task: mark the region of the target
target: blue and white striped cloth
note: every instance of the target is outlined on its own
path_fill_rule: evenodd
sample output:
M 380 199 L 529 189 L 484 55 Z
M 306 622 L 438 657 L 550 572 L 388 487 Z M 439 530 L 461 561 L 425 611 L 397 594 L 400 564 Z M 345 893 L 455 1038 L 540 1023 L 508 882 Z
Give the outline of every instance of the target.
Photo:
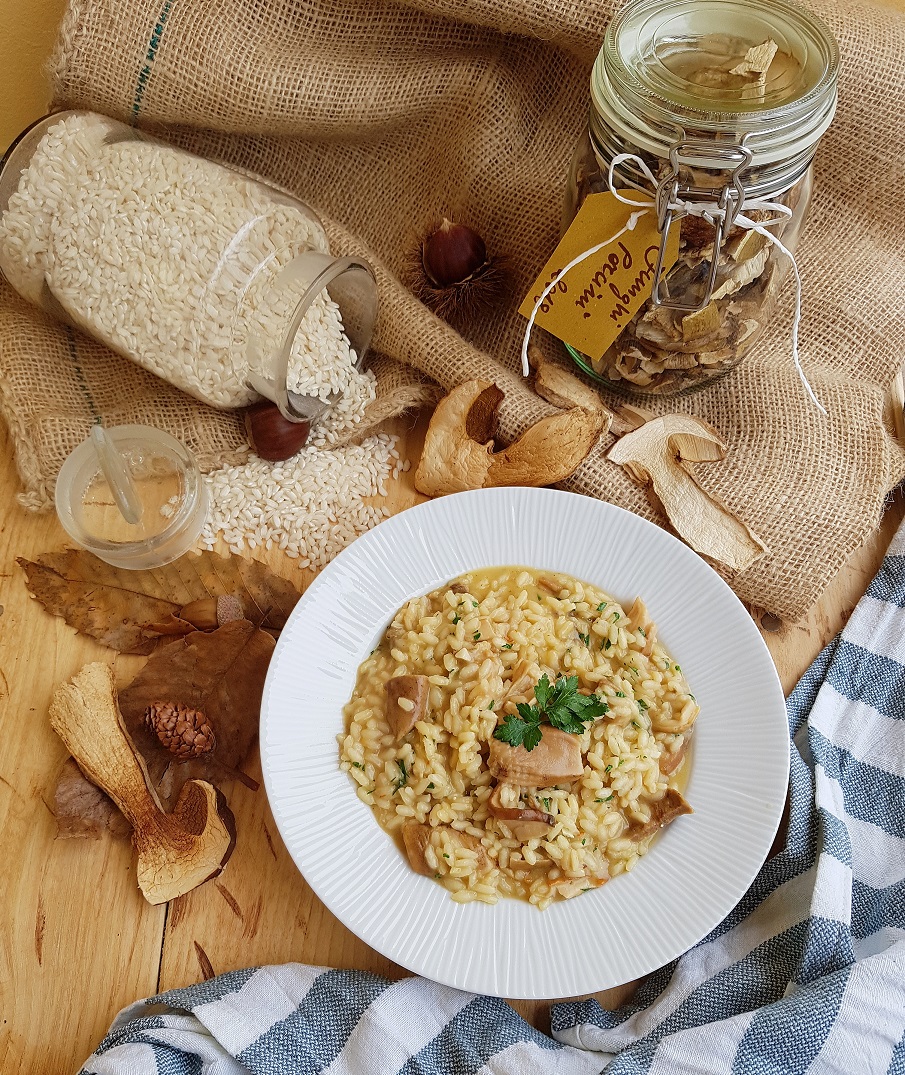
M 878 575 L 841 635 L 821 653 L 788 701 L 792 750 L 790 823 L 786 848 L 767 862 L 736 910 L 695 948 L 645 981 L 630 1005 L 611 1014 L 592 1001 L 561 1003 L 553 1007 L 551 1038 L 533 1029 L 500 1000 L 468 994 L 414 978 L 395 983 L 363 972 L 326 970 L 294 964 L 239 971 L 126 1008 L 82 1072 L 100 1075 L 240 1075 L 316 1075 L 588 1075 L 606 1070 L 607 1075 L 773 1075 L 808 1072 L 847 1075 L 905 1075 L 905 528 L 903 524 Z

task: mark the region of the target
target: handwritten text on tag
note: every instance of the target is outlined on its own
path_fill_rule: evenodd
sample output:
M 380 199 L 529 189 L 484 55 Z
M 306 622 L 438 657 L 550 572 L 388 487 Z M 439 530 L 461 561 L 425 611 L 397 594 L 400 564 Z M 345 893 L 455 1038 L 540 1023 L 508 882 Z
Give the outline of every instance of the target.
M 564 342 L 593 359 L 599 359 L 650 296 L 660 243 L 654 210 L 648 210 L 637 222 L 635 227 L 570 270 L 540 305 L 535 322 Z M 582 253 L 624 229 L 635 207 L 624 205 L 609 191 L 588 196 L 520 307 L 519 313 L 528 318 L 544 289 L 567 264 Z M 678 259 L 679 227 L 670 230 L 663 270 L 664 275 Z

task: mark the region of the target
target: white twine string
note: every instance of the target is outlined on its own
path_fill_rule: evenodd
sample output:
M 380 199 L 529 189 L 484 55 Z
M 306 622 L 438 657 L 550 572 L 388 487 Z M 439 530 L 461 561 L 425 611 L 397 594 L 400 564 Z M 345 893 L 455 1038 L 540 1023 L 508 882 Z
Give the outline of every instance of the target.
M 657 188 L 657 181 L 645 162 L 635 154 L 617 154 L 609 165 L 608 180 L 609 190 L 620 202 L 637 208 L 623 228 L 613 236 L 581 253 L 558 272 L 544 289 L 533 307 L 524 336 L 521 351 L 522 370 L 524 377 L 529 375 L 528 347 L 531 333 L 541 306 L 560 281 L 570 270 L 605 247 L 612 244 L 628 231 L 633 230 L 639 220 L 655 207 L 655 199 L 642 194 L 643 200 L 633 200 L 617 189 L 614 184 L 614 170 L 622 162 L 632 160 L 653 186 Z M 764 210 L 780 214 L 763 222 L 755 221 L 740 211 L 733 222 L 739 226 L 762 235 L 789 259 L 795 278 L 795 307 L 792 328 L 792 353 L 794 366 L 809 398 L 823 415 L 828 414 L 812 389 L 802 368 L 798 347 L 799 330 L 801 315 L 801 278 L 795 258 L 789 249 L 767 229 L 792 216 L 792 208 L 776 201 L 760 198 L 745 199 L 739 210 Z M 669 210 L 703 218 L 714 226 L 725 216 L 726 211 L 710 202 L 695 202 L 678 199 L 668 204 Z

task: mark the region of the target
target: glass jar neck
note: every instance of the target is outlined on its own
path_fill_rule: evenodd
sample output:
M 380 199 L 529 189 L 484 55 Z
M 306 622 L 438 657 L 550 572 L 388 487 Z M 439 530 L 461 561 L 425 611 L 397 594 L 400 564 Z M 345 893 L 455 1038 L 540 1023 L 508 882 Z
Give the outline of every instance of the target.
M 743 145 L 752 158 L 742 177 L 747 194 L 757 197 L 788 188 L 804 173 L 835 111 L 838 50 L 830 31 L 816 16 L 785 0 L 633 0 L 612 20 L 591 76 L 590 136 L 602 165 L 618 153 L 639 153 L 657 175 L 656 161 L 668 159 L 671 147 L 687 142 L 712 143 L 721 149 Z M 704 154 L 694 179 L 705 185 L 711 172 L 715 188 L 726 180 L 720 152 L 709 162 Z M 620 179 L 638 187 L 650 186 L 628 161 L 620 169 Z
M 313 396 L 299 395 L 289 389 L 288 374 L 294 342 L 308 311 L 317 298 L 324 296 L 336 303 L 342 323 L 342 330 L 356 357 L 355 367 L 360 371 L 370 343 L 377 314 L 377 286 L 373 271 L 368 264 L 353 257 L 337 257 L 317 251 L 309 251 L 292 258 L 274 279 L 269 279 L 261 292 L 260 301 L 281 312 L 276 324 L 268 324 L 266 328 L 276 332 L 264 331 L 250 318 L 251 327 L 246 345 L 246 358 L 249 368 L 246 382 L 260 395 L 274 402 L 287 419 L 294 422 L 316 420 L 331 404 Z

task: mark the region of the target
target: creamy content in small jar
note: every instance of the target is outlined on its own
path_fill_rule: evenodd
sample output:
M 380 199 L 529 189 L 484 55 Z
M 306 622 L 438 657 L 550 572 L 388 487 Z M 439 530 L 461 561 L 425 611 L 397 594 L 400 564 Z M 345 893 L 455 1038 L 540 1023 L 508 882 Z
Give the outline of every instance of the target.
M 705 0 L 633 0 L 614 21 L 594 69 L 589 127 L 573 159 L 564 217 L 567 225 L 589 194 L 609 190 L 609 166 L 618 153 L 633 157 L 614 166 L 614 188 L 656 195 L 638 162 L 643 162 L 666 194 L 677 180 L 679 200 L 717 205 L 727 189 L 731 206 L 744 200 L 741 215 L 763 227 L 794 254 L 812 193 L 812 156 L 835 108 L 837 50 L 828 29 L 813 16 L 781 0 L 758 5 L 741 0 L 716 5 Z M 584 371 L 622 390 L 643 395 L 673 395 L 699 388 L 734 368 L 749 353 L 777 313 L 778 297 L 792 266 L 787 256 L 763 234 L 733 222 L 716 247 L 716 228 L 708 220 L 676 211 L 670 226 L 679 229 L 678 260 L 662 276 L 657 303 L 649 297 L 599 359 L 568 349 Z M 763 200 L 787 210 L 758 206 Z
M 403 606 L 359 671 L 354 691 L 345 711 L 346 731 L 339 737 L 340 765 L 384 829 L 399 839 L 413 869 L 442 883 L 455 901 L 496 903 L 500 897 L 522 897 L 542 910 L 556 900 L 575 897 L 634 867 L 661 828 L 692 809 L 683 799 L 689 740 L 699 709 L 679 666 L 657 639 L 657 630 L 639 597 L 627 612 L 610 594 L 570 576 L 520 567 L 475 570 Z

